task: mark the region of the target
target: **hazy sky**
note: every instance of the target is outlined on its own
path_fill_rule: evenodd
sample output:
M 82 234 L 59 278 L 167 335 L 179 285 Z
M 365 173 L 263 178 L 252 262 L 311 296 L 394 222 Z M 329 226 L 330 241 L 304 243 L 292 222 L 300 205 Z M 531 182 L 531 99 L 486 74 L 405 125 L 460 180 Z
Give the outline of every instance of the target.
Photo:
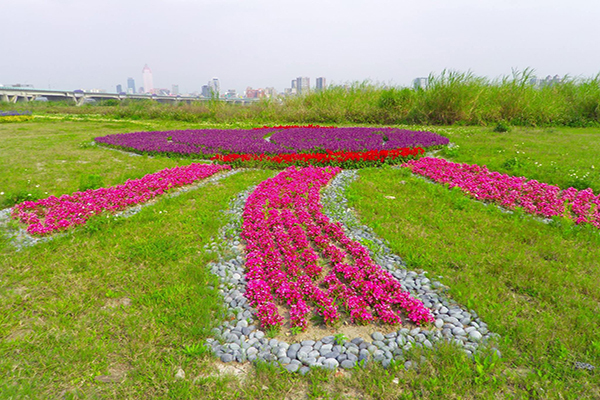
M 0 0 L 0 25 L 3 38 L 0 53 L 0 84 L 29 83 L 39 88 L 74 89 L 102 88 L 113 92 L 117 83 L 126 86 L 127 77 L 134 77 L 137 86 L 142 85 L 142 69 L 146 63 L 152 68 L 155 87 L 169 88 L 178 83 L 181 92 L 197 91 L 213 77 L 220 78 L 222 90 L 272 86 L 281 92 L 297 76 L 309 76 L 313 86 L 317 76 L 325 76 L 329 84 L 368 80 L 380 83 L 407 86 L 416 77 L 439 73 L 444 69 L 470 71 L 479 76 L 494 78 L 510 74 L 512 69 L 534 68 L 539 77 L 555 74 L 588 77 L 600 74 L 600 2 L 591 0 L 364 0 L 43 0 Z

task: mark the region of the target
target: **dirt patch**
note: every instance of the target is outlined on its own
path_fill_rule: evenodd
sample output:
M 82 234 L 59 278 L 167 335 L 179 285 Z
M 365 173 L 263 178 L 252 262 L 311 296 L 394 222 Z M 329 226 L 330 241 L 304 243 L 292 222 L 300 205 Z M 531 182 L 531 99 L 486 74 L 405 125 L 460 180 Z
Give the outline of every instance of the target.
M 106 306 L 101 307 L 101 309 L 112 309 L 116 308 L 120 306 L 126 307 L 131 305 L 131 299 L 130 299 L 126 297 L 122 297 L 124 298 L 116 299 L 108 299 L 105 305 Z
M 209 373 L 202 374 L 198 376 L 194 379 L 194 384 L 200 379 L 223 376 L 224 375 L 229 375 L 234 377 L 241 382 L 245 381 L 252 368 L 251 364 L 247 363 L 242 364 L 236 363 L 229 363 L 215 362 L 214 366 L 216 370 Z
M 351 340 L 359 337 L 365 339 L 369 339 L 372 333 L 377 331 L 384 334 L 395 332 L 402 328 L 413 329 L 417 327 L 415 324 L 403 318 L 402 325 L 395 325 L 376 323 L 371 323 L 367 325 L 360 325 L 352 324 L 345 320 L 340 326 L 333 327 L 321 325 L 309 325 L 305 331 L 294 335 L 291 332 L 289 320 L 289 315 L 286 315 L 287 322 L 285 323 L 281 333 L 274 338 L 288 342 L 292 340 L 295 342 L 306 340 L 313 340 L 317 341 L 326 336 L 332 336 L 340 334 L 344 335 L 346 339 Z
M 17 329 L 7 336 L 3 341 L 10 342 L 22 340 L 33 333 L 33 330 L 29 329 Z
M 95 379 L 96 381 L 106 383 L 119 383 L 125 380 L 127 372 L 130 368 L 126 365 L 117 363 L 110 367 L 109 366 L 108 375 L 104 375 L 96 376 Z

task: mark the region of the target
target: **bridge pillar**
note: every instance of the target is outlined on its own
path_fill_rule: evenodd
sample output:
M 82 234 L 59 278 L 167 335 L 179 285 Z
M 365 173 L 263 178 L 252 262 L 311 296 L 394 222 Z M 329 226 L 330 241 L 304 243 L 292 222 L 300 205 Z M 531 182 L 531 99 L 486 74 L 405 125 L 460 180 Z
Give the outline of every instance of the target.
M 3 94 L 2 95 L 1 101 L 4 102 L 9 102 L 9 98 L 7 94 L 5 93 Z

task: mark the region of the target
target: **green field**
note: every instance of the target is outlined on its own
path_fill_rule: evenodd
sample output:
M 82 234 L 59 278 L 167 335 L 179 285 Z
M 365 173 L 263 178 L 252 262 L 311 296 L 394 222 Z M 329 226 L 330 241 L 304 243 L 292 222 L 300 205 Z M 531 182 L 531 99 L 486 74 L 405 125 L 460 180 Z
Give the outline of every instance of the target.
M 364 169 L 346 194 L 364 223 L 372 227 L 413 270 L 425 270 L 450 288 L 449 296 L 478 314 L 500 338 L 498 345 L 503 358 L 481 356 L 470 359 L 452 345 L 409 355 L 415 361 L 425 357 L 418 370 L 396 367 L 385 370 L 374 364 L 365 369 L 333 373 L 315 370 L 302 377 L 269 365 L 227 365 L 228 371 L 200 346 L 223 316 L 215 279 L 205 266 L 216 256 L 206 250 L 227 220 L 223 212 L 234 195 L 274 175 L 272 170 L 248 170 L 174 198 L 164 197 L 130 218 L 96 217 L 83 227 L 18 252 L 5 235 L 0 235 L 0 399 L 198 398 L 265 399 L 361 399 L 600 398 L 600 284 L 600 233 L 562 221 L 546 224 L 519 213 L 509 214 L 466 198 L 460 193 L 410 175 L 406 169 Z M 0 124 L 0 209 L 26 199 L 65 194 L 97 184 L 108 186 L 192 160 L 131 155 L 90 144 L 94 137 L 114 133 L 148 130 L 262 126 L 263 120 L 233 120 L 221 125 L 182 118 L 140 118 L 101 116 L 50 115 L 47 111 L 28 122 Z M 513 128 L 503 133 L 493 132 L 492 127 L 421 127 L 448 136 L 455 145 L 439 154 L 455 161 L 488 165 L 489 169 L 523 176 L 564 187 L 592 188 L 600 192 L 600 128 Z M 595 365 L 594 371 L 573 368 L 576 361 Z M 180 368 L 185 372 L 185 379 L 174 378 Z

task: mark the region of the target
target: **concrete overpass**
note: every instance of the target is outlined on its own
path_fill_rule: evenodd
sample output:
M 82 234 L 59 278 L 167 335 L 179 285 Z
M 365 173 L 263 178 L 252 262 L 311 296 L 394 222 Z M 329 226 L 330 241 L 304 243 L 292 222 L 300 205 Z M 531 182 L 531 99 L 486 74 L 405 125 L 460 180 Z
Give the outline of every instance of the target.
M 0 101 L 9 102 L 13 103 L 45 100 L 50 101 L 71 101 L 78 106 L 94 101 L 111 100 L 115 100 L 120 101 L 128 99 L 137 100 L 149 100 L 161 103 L 172 103 L 187 102 L 185 103 L 210 101 L 211 99 L 201 97 L 183 96 L 173 96 L 142 94 L 110 93 L 103 93 L 87 92 L 80 90 L 70 91 L 52 90 L 17 87 L 8 87 L 0 86 Z M 241 99 L 237 98 L 231 99 L 220 99 L 220 101 L 237 104 L 249 104 L 260 99 L 248 98 Z

